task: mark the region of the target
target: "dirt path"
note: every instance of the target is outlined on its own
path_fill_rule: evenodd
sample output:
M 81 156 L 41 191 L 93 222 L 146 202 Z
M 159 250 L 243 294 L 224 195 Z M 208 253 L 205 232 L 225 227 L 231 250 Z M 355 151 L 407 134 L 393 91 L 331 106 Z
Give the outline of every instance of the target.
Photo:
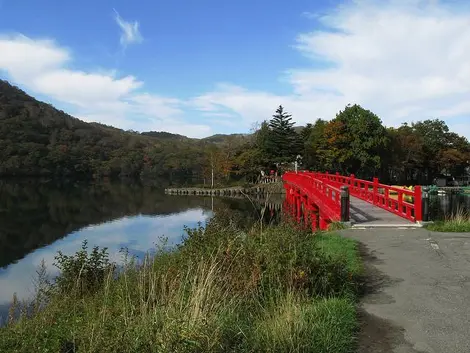
M 342 231 L 343 235 L 359 240 L 367 271 L 367 282 L 361 308 L 360 317 L 362 328 L 359 339 L 359 353 L 424 353 L 470 353 L 470 233 L 462 234 L 454 234 L 432 233 L 423 229 L 385 229 L 355 230 L 351 229 Z

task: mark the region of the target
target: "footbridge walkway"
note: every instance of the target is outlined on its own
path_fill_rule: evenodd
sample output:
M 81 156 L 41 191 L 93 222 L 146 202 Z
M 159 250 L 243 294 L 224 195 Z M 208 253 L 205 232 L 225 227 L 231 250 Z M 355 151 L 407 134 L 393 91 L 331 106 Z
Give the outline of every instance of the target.
M 311 226 L 313 230 L 322 229 L 327 229 L 330 223 L 336 222 L 351 223 L 353 227 L 421 227 L 423 220 L 427 222 L 428 206 L 428 194 L 421 186 L 415 186 L 413 190 L 382 184 L 376 177 L 372 181 L 360 180 L 353 175 L 343 176 L 338 173 L 334 174 L 302 171 L 299 172 L 288 172 L 283 175 L 283 180 L 286 191 L 286 196 L 284 208 L 296 221 L 305 225 Z

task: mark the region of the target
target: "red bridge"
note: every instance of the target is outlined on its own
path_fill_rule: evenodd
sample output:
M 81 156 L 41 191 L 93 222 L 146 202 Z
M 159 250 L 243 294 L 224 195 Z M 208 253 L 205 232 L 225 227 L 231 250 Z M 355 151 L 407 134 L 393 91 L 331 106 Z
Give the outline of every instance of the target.
M 323 230 L 327 229 L 329 224 L 335 222 L 350 222 L 358 226 L 408 226 L 419 225 L 423 219 L 422 186 L 415 186 L 413 190 L 381 184 L 376 177 L 371 181 L 357 179 L 354 175 L 348 176 L 343 176 L 338 173 L 334 174 L 301 171 L 297 173 L 293 172 L 288 172 L 283 175 L 284 186 L 286 190 L 285 209 L 298 222 L 310 227 L 314 230 L 319 229 Z M 426 205 L 425 215 L 427 219 L 427 203 Z

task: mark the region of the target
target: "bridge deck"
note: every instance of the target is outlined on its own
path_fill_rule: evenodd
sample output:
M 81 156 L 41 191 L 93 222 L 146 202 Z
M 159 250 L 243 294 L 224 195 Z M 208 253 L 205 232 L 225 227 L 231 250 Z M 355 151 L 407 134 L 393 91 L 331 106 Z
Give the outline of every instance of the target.
M 350 217 L 354 227 L 402 227 L 400 226 L 409 227 L 417 227 L 419 225 L 388 211 L 355 197 L 350 197 Z

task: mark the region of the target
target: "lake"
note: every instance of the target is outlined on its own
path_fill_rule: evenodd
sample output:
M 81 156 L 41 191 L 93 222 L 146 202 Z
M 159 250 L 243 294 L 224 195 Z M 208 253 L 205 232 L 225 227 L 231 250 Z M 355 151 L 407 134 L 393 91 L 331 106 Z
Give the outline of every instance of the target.
M 204 222 L 216 212 L 223 209 L 244 218 L 247 224 L 259 216 L 260 206 L 256 201 L 252 202 L 242 198 L 238 199 L 165 195 L 162 188 L 129 183 L 67 184 L 24 182 L 19 183 L 0 181 L 0 316 L 4 318 L 14 293 L 21 299 L 30 297 L 34 292 L 34 281 L 38 267 L 43 259 L 50 274 L 53 275 L 57 272 L 53 264 L 55 256 L 59 250 L 66 254 L 73 254 L 80 248 L 83 241 L 87 239 L 90 250 L 93 246 L 107 247 L 112 260 L 118 262 L 123 259 L 121 249 L 126 248 L 130 254 L 141 257 L 161 243 L 162 238 L 166 238 L 167 246 L 178 244 L 184 235 L 184 227 L 196 227 L 199 222 Z M 275 215 L 266 212 L 265 219 Z
M 138 183 L 105 183 L 89 184 L 83 183 L 67 184 L 28 182 L 12 182 L 0 181 L 0 316 L 4 317 L 14 292 L 21 298 L 29 298 L 34 291 L 34 281 L 38 267 L 44 259 L 50 275 L 55 275 L 54 257 L 60 249 L 64 254 L 73 254 L 80 248 L 83 241 L 87 240 L 90 248 L 94 246 L 107 247 L 112 260 L 118 262 L 122 259 L 121 248 L 127 248 L 130 254 L 141 257 L 161 243 L 162 237 L 166 238 L 168 246 L 178 244 L 184 235 L 184 226 L 196 227 L 199 222 L 204 222 L 216 212 L 223 209 L 244 218 L 246 225 L 260 217 L 260 203 L 256 201 L 252 202 L 246 199 L 200 197 L 192 196 L 173 196 L 165 195 L 162 188 L 142 185 Z M 433 219 L 442 218 L 459 207 L 470 209 L 470 195 L 432 196 L 431 207 Z M 277 220 L 280 213 L 268 211 L 264 215 L 265 221 Z M 282 197 L 279 195 L 271 200 L 278 207 L 282 202 Z
M 441 195 L 430 195 L 430 220 L 442 220 L 451 215 L 457 213 L 461 210 L 468 212 L 470 212 L 470 194 L 462 194 L 449 193 Z

